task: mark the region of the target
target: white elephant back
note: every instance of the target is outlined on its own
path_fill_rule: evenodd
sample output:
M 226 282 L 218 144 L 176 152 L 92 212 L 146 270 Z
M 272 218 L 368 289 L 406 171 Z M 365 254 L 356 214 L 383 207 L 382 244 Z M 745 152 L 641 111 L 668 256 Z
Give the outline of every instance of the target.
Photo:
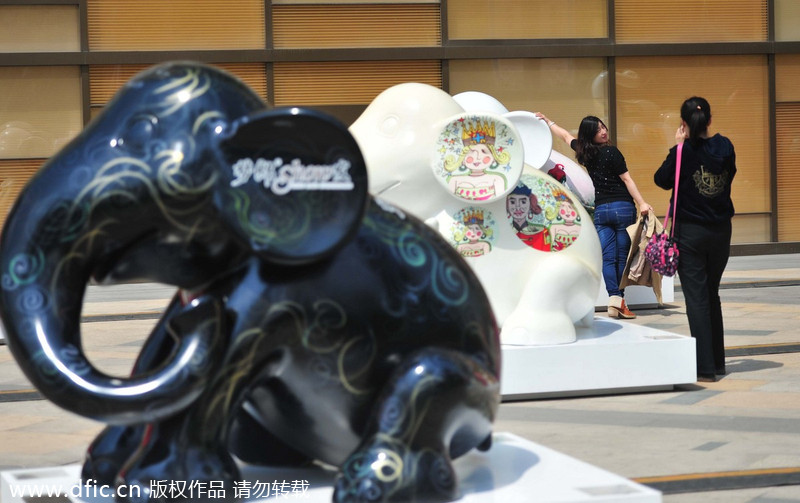
M 480 101 L 482 109 L 462 110 L 457 100 L 437 89 L 403 84 L 382 93 L 350 128 L 366 158 L 372 194 L 429 223 L 459 252 L 481 281 L 502 329 L 501 340 L 507 344 L 551 344 L 574 342 L 576 335 L 575 324 L 593 319 L 595 296 L 600 284 L 600 244 L 590 216 L 570 187 L 557 181 L 543 170 L 550 158 L 552 139 L 545 123 L 532 121 L 529 113 L 511 113 L 481 93 L 459 96 L 466 105 Z M 506 181 L 488 189 L 491 194 L 478 192 L 466 164 L 465 148 L 473 143 L 491 144 L 492 166 L 484 170 Z M 399 122 L 393 139 L 382 132 L 380 124 Z M 513 120 L 522 120 L 526 127 L 519 131 Z M 526 165 L 529 157 L 535 161 L 535 166 Z M 455 108 L 460 109 L 455 115 L 447 113 Z

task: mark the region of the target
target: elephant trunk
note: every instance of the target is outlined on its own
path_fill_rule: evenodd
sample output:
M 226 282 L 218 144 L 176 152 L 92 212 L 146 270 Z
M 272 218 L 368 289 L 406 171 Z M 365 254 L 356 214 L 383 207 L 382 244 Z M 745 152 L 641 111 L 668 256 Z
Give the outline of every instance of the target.
M 0 272 L 2 276 L 0 311 L 8 346 L 29 380 L 45 397 L 69 411 L 112 424 L 126 424 L 158 420 L 173 414 L 192 403 L 206 386 L 213 362 L 214 349 L 220 340 L 222 315 L 220 306 L 212 301 L 195 302 L 169 323 L 176 340 L 176 348 L 167 362 L 153 372 L 129 378 L 119 378 L 107 375 L 95 368 L 86 357 L 81 344 L 80 321 L 84 293 L 92 274 L 107 267 L 144 231 L 120 217 L 117 207 L 131 206 L 130 198 L 110 199 L 101 204 L 82 204 L 80 190 L 70 195 L 63 169 L 48 169 L 43 168 L 24 190 L 5 223 L 0 244 Z

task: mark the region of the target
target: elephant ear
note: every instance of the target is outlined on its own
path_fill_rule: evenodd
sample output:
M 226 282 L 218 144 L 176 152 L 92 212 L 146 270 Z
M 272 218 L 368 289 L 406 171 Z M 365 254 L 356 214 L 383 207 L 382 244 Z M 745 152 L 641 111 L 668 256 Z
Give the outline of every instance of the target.
M 431 168 L 437 181 L 451 195 L 462 202 L 481 204 L 502 200 L 514 189 L 522 173 L 524 162 L 524 153 L 522 140 L 514 124 L 502 116 L 491 112 L 463 112 L 455 115 L 444 121 L 440 127 L 431 164 Z
M 549 127 L 545 121 L 537 117 L 534 113 L 526 111 L 515 111 L 504 114 L 504 117 L 511 121 L 520 133 L 524 151 L 525 164 L 537 169 L 541 169 L 549 159 L 552 151 L 553 138 Z
M 302 264 L 322 259 L 336 251 L 354 235 L 364 215 L 368 196 L 366 166 L 358 145 L 345 126 L 332 117 L 307 109 L 285 108 L 258 112 L 235 123 L 231 135 L 220 143 L 225 165 L 214 201 L 222 219 L 236 236 L 245 241 L 268 262 L 287 264 Z

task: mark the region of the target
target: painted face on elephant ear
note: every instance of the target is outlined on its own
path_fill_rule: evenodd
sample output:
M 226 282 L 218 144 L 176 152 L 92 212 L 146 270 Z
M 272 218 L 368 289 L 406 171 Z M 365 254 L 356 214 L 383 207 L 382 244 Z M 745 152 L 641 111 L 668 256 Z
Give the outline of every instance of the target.
M 234 124 L 232 135 L 221 143 L 224 166 L 214 200 L 222 219 L 235 235 L 246 242 L 267 261 L 288 264 L 310 263 L 332 254 L 354 235 L 362 220 L 368 195 L 366 166 L 358 145 L 345 126 L 332 117 L 308 109 L 286 108 L 259 112 Z
M 441 123 L 430 166 L 437 181 L 449 194 L 462 202 L 468 202 L 472 204 L 485 204 L 504 199 L 515 187 L 522 173 L 524 162 L 524 151 L 520 135 L 515 126 L 503 116 L 488 112 L 463 112 L 450 117 Z

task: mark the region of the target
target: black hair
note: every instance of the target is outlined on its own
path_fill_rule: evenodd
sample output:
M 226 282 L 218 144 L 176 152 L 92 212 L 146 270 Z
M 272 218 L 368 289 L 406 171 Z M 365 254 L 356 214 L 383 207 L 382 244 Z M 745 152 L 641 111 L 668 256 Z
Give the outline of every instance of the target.
M 601 147 L 594 143 L 594 139 L 601 126 L 607 128 L 601 119 L 595 116 L 587 116 L 582 119 L 578 132 L 576 154 L 576 158 L 580 165 L 585 166 L 596 158 Z
M 680 113 L 682 120 L 686 122 L 689 128 L 689 136 L 688 141 L 693 145 L 698 144 L 701 140 L 702 135 L 706 134 L 711 118 L 711 114 L 710 105 L 706 99 L 696 96 L 685 100 L 681 107 Z

